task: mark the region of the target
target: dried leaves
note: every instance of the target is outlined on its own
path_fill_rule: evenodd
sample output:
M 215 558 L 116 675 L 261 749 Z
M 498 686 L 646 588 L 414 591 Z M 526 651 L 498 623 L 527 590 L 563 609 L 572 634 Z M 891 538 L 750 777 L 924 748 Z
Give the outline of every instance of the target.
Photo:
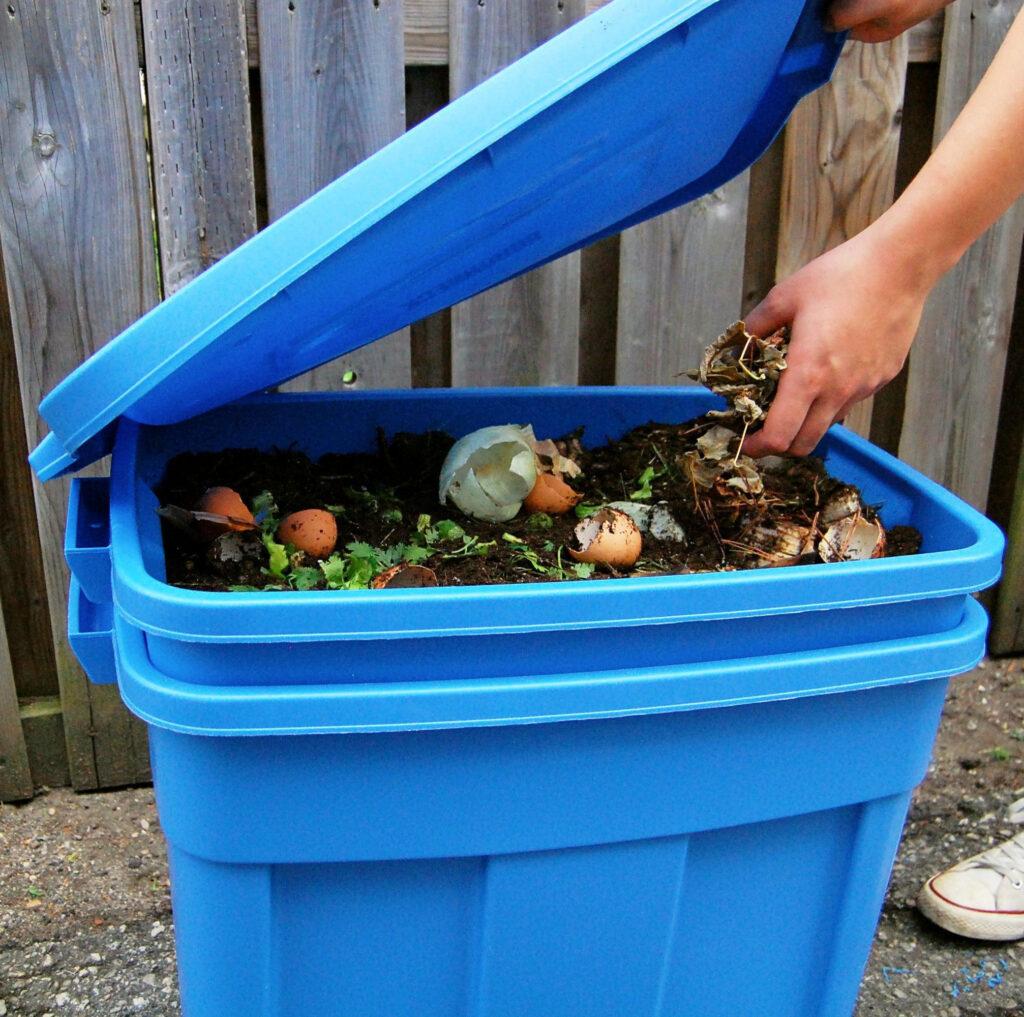
M 726 399 L 730 405 L 727 410 L 710 412 L 708 416 L 744 425 L 746 429 L 763 419 L 774 397 L 780 377 L 786 366 L 786 353 L 788 345 L 788 330 L 784 328 L 762 339 L 746 332 L 744 321 L 737 321 L 707 348 L 699 368 L 689 373 L 691 377 Z
M 695 449 L 680 456 L 676 463 L 692 486 L 697 506 L 724 546 L 747 555 L 752 566 L 783 566 L 807 560 L 840 561 L 879 557 L 885 553 L 885 532 L 873 511 L 864 505 L 857 489 L 830 479 L 818 460 L 774 456 L 758 461 L 741 453 L 748 431 L 766 417 L 785 367 L 789 333 L 784 328 L 764 338 L 749 335 L 742 320 L 733 325 L 708 347 L 699 368 L 690 375 L 727 400 L 728 408 L 707 413 Z

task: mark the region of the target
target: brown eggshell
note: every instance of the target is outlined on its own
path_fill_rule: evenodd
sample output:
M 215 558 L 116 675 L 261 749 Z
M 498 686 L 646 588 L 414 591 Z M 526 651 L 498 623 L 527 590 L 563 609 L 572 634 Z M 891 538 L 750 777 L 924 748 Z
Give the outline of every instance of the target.
M 212 540 L 224 533 L 233 531 L 242 532 L 256 528 L 255 518 L 237 491 L 227 487 L 220 486 L 208 489 L 200 499 L 196 507 L 197 512 L 225 518 L 222 519 L 196 518 L 196 529 L 203 538 Z
M 541 472 L 537 477 L 535 485 L 522 504 L 531 513 L 546 513 L 550 515 L 560 515 L 570 511 L 583 497 L 563 480 L 554 474 Z
M 281 543 L 290 544 L 314 558 L 319 559 L 326 559 L 335 548 L 338 537 L 336 518 L 329 512 L 321 509 L 309 509 L 293 513 L 281 520 L 277 532 L 277 538 Z
M 388 569 L 373 579 L 371 583 L 371 589 L 387 589 L 435 587 L 439 584 L 436 575 L 432 570 L 424 566 L 406 563 L 402 563 Z
M 589 518 L 581 521 L 575 529 L 574 536 L 579 549 L 569 548 L 569 553 L 577 561 L 610 566 L 616 568 L 628 568 L 633 566 L 639 558 L 642 547 L 642 537 L 639 529 L 631 518 L 624 513 L 614 509 L 604 508 Z

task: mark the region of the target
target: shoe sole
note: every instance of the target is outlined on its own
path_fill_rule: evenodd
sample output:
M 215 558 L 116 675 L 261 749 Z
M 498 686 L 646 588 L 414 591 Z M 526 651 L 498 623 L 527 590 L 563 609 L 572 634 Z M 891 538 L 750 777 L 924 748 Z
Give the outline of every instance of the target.
M 950 902 L 935 892 L 930 879 L 921 890 L 917 903 L 918 908 L 925 917 L 948 932 L 967 938 L 986 941 L 1011 941 L 1024 938 L 1024 914 L 992 912 L 961 907 Z

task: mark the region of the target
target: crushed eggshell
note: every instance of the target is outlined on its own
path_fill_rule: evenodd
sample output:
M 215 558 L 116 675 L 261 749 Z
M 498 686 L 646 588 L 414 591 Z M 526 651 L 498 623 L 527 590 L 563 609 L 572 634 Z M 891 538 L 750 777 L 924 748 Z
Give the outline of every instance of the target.
M 673 514 L 666 503 L 662 502 L 651 505 L 642 502 L 624 501 L 610 502 L 607 507 L 622 512 L 631 518 L 643 534 L 649 533 L 655 540 L 684 543 L 686 539 L 685 531 Z
M 582 494 L 576 491 L 557 474 L 542 472 L 537 475 L 536 483 L 523 502 L 523 508 L 532 513 L 545 513 L 549 515 L 563 515 L 582 500 Z
M 573 538 L 576 546 L 568 548 L 570 554 L 576 561 L 609 566 L 615 568 L 628 568 L 635 564 L 640 555 L 642 547 L 642 536 L 636 523 L 625 513 L 606 506 L 579 523 L 575 528 Z
M 886 545 L 885 531 L 879 522 L 870 522 L 858 513 L 839 520 L 826 530 L 818 546 L 818 553 L 822 560 L 827 563 L 870 559 L 884 557 Z
M 408 563 L 401 563 L 382 572 L 372 580 L 370 585 L 372 589 L 427 588 L 438 586 L 438 579 L 433 570 L 424 566 Z
M 538 469 L 533 447 L 536 441 L 531 426 L 500 425 L 480 429 L 465 436 L 455 443 L 445 459 L 440 475 L 439 500 L 442 505 L 452 503 L 469 517 L 494 522 L 503 522 L 512 519 L 536 484 Z
M 234 531 L 241 532 L 254 529 L 256 524 L 252 513 L 236 490 L 226 487 L 214 487 L 208 489 L 198 501 L 193 517 L 196 530 L 202 538 L 211 540 L 222 533 Z

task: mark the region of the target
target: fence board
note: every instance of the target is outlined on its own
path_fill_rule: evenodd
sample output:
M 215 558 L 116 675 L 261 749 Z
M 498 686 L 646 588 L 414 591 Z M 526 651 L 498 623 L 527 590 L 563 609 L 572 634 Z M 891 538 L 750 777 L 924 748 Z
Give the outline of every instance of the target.
M 578 374 L 580 255 L 572 254 L 457 305 L 452 310 L 452 383 L 457 386 L 476 385 L 576 384 Z M 517 3 L 480 3 L 476 0 L 450 0 L 450 80 L 452 97 L 462 94 L 582 17 L 585 12 L 584 0 L 521 0 Z
M 243 0 L 142 0 L 147 90 L 163 292 L 171 294 L 257 231 Z
M 87 6 L 66 1 L 19 5 L 0 20 L 0 164 L 6 196 L 0 211 L 0 232 L 15 335 L 28 440 L 34 445 L 44 432 L 34 409 L 42 396 L 105 341 L 136 319 L 156 298 L 149 181 L 145 157 L 134 13 L 129 0 Z M 132 753 L 132 724 L 113 687 L 90 687 L 73 658 L 66 641 L 67 574 L 62 553 L 67 484 L 58 482 L 34 487 L 72 781 L 79 788 L 116 785 L 143 779 Z
M 622 237 L 620 276 L 616 381 L 620 384 L 664 384 L 687 383 L 680 375 L 698 362 L 705 347 L 739 314 L 742 296 L 749 181 L 749 171 L 715 191 L 683 207 L 625 231 Z
M 258 0 L 257 14 L 263 53 L 260 72 L 269 212 L 274 220 L 403 132 L 405 128 L 402 0 Z M 347 372 L 355 373 L 357 387 L 409 386 L 411 377 L 409 329 L 405 329 L 310 372 L 282 387 L 291 390 L 342 388 Z
M 1018 204 L 971 248 L 957 267 L 942 280 L 929 299 L 910 360 L 900 451 L 901 457 L 984 511 L 986 504 L 1024 227 L 1024 201 Z M 1019 0 L 994 6 L 982 0 L 962 1 L 948 9 L 936 117 L 936 140 L 946 133 L 989 65 L 1021 5 Z
M 1004 572 L 994 617 L 991 644 L 993 653 L 1024 653 L 1024 446 L 1022 446 L 1019 463 L 1012 511 L 1008 528 L 1009 541 L 1004 566 Z
M 908 50 L 906 36 L 890 42 L 871 46 L 854 42 L 847 44 L 830 84 L 802 100 L 786 128 L 780 233 L 775 276 L 782 280 L 816 257 L 862 231 L 892 203 L 900 138 L 900 118 L 905 89 Z M 870 432 L 872 399 L 863 401 L 851 414 L 846 424 L 866 437 Z
M 8 302 L 6 280 L 0 258 L 0 436 L 0 517 L 4 522 L 0 534 L 0 603 L 4 603 L 8 644 L 18 692 L 21 696 L 56 695 L 58 688 L 44 575 L 34 503 L 31 473 L 28 466 L 23 413 L 16 360 L 15 344 Z
M 33 787 L 27 751 L 18 708 L 18 702 L 2 609 L 0 609 L 0 801 L 9 801 L 32 797 Z

